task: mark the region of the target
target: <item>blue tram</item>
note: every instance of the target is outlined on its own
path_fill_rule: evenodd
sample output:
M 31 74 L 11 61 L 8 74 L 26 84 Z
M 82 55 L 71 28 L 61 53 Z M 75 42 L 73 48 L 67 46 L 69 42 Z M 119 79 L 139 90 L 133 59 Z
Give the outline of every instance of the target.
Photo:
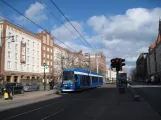
M 103 84 L 103 77 L 102 75 L 95 72 L 90 72 L 90 71 L 79 68 L 74 68 L 72 69 L 66 69 L 63 71 L 63 75 L 61 89 L 62 92 L 69 91 L 78 91 L 94 87 L 102 86 Z

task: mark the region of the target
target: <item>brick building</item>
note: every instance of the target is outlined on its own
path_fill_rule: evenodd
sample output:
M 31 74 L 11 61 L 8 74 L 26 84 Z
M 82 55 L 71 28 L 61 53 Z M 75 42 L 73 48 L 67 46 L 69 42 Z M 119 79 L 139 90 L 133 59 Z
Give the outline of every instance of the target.
M 41 54 L 42 52 L 41 57 L 41 64 L 43 69 L 43 64 L 45 63 L 48 67 L 48 72 L 46 74 L 47 80 L 49 80 L 49 81 L 53 78 L 54 72 L 53 66 L 54 60 L 54 40 L 51 36 L 49 32 L 45 31 L 40 32 L 42 33 L 36 34 L 36 35 L 40 37 L 42 41 L 41 42 L 42 45 L 41 50 Z
M 91 70 L 91 71 L 95 71 L 96 73 L 97 69 L 97 63 L 98 65 L 98 72 L 104 75 L 106 74 L 106 57 L 102 54 L 104 53 L 93 54 L 85 53 L 84 55 L 84 59 L 86 63 L 89 67 Z

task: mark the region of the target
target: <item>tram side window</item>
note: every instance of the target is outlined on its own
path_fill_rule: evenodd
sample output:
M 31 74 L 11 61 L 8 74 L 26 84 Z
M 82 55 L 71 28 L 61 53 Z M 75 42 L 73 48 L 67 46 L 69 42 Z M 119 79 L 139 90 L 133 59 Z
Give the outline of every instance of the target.
M 99 82 L 103 82 L 103 81 L 102 77 L 99 77 Z
M 83 75 L 81 75 L 81 85 L 85 85 L 85 76 Z
M 86 76 L 87 85 L 89 86 L 90 84 L 90 77 L 88 76 Z
M 92 77 L 92 82 L 98 82 L 98 78 L 93 76 Z

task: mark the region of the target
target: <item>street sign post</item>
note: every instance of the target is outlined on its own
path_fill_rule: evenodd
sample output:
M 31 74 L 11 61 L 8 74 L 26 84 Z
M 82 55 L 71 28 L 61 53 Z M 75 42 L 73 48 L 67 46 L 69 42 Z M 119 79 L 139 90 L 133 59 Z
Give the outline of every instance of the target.
M 46 63 L 43 64 L 44 68 L 44 92 L 46 90 L 46 86 L 45 75 L 45 71 Z

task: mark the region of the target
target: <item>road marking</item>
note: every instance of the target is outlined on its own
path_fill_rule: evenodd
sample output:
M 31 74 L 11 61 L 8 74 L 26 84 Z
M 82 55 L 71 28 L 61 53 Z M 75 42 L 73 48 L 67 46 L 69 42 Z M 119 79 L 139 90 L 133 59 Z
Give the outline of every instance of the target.
M 64 110 L 65 109 L 62 109 L 48 116 L 41 119 L 42 120 L 48 119 L 48 118 L 57 114 Z
M 27 114 L 31 112 L 45 108 L 50 106 L 61 102 L 65 100 L 60 100 L 62 101 L 58 101 L 58 102 L 47 105 L 46 105 L 42 107 L 37 108 L 26 112 L 22 113 L 19 114 L 5 119 L 3 120 L 8 120 L 13 118 L 21 116 L 25 114 Z
M 161 87 L 161 85 L 131 85 L 131 87 L 136 88 L 137 88 L 150 87 Z

